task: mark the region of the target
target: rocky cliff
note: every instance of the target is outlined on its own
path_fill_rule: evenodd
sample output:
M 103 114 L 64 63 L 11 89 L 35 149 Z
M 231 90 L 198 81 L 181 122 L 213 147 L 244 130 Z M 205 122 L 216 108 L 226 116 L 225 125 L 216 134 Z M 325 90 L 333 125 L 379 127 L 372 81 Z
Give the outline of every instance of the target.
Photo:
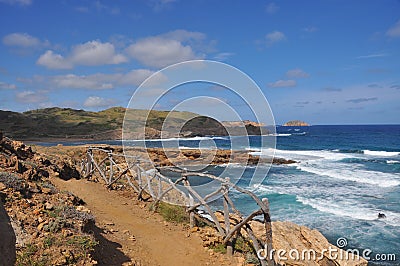
M 83 206 L 84 202 L 70 193 L 58 191 L 50 180 L 51 176 L 66 179 L 79 178 L 79 174 L 74 167 L 66 162 L 59 162 L 35 152 L 29 147 L 20 142 L 10 140 L 6 138 L 0 138 L 0 145 L 0 265 L 60 265 L 92 265 L 96 264 L 89 254 L 96 244 L 93 235 L 84 233 L 86 227 L 94 225 L 94 218 L 88 209 Z
M 289 121 L 282 125 L 285 126 L 310 126 L 309 124 L 303 121 L 297 120 L 291 120 L 293 121 Z

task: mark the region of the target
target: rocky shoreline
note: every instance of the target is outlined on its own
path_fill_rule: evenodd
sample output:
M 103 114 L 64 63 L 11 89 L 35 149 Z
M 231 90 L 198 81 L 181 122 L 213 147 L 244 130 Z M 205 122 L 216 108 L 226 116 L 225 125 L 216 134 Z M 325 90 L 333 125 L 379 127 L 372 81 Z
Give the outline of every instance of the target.
M 80 172 L 75 168 L 84 154 L 84 147 L 37 147 L 32 148 L 20 142 L 2 138 L 0 144 L 0 220 L 2 241 L 0 241 L 0 261 L 12 262 L 16 260 L 17 264 L 29 264 L 33 261 L 40 261 L 45 265 L 95 265 L 108 255 L 104 250 L 104 240 L 100 234 L 87 233 L 99 231 L 94 219 L 95 213 L 85 206 L 85 202 L 78 197 L 69 192 L 59 190 L 56 185 L 62 180 L 74 179 L 80 181 L 82 186 L 89 181 L 80 180 Z M 306 248 L 315 250 L 318 255 L 315 259 L 306 261 L 275 259 L 279 265 L 368 265 L 364 259 L 356 259 L 345 261 L 330 258 L 323 254 L 322 249 L 335 248 L 317 231 L 288 222 L 273 222 L 273 248 L 287 250 L 294 249 L 301 250 Z M 220 245 L 221 240 L 215 228 L 206 226 L 186 229 L 192 234 L 202 240 L 202 244 L 213 257 L 217 256 L 213 250 Z M 259 162 L 260 158 L 256 157 L 250 157 L 247 152 L 233 153 L 226 151 L 217 150 L 213 163 L 218 164 L 251 162 L 249 164 Z M 239 247 L 233 259 L 227 262 L 223 259 L 211 265 L 254 265 L 256 258 L 244 244 Z M 186 161 L 196 162 L 203 151 L 197 150 L 176 151 L 176 158 L 182 162 Z M 161 166 L 168 166 L 172 163 L 160 149 L 149 149 L 150 158 Z M 252 227 L 256 228 L 255 233 L 261 240 L 265 235 L 265 230 L 262 223 L 252 220 Z M 272 163 L 294 163 L 284 160 L 276 159 Z M 236 225 L 234 215 L 232 215 L 232 226 Z M 122 147 L 111 147 L 116 150 Z M 144 203 L 137 202 L 140 206 Z M 135 262 L 135 257 L 130 259 Z

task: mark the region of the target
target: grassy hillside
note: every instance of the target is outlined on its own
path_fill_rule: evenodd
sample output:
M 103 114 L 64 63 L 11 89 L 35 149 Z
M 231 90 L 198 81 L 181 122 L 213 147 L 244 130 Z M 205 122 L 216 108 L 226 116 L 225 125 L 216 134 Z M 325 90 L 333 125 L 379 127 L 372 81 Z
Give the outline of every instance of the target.
M 85 138 L 89 139 L 110 138 L 119 138 L 126 109 L 122 107 L 115 107 L 98 112 L 93 112 L 81 110 L 76 110 L 68 108 L 60 108 L 54 107 L 29 111 L 22 113 L 7 111 L 0 111 L 0 131 L 3 131 L 5 135 L 18 139 L 62 138 Z M 148 126 L 153 127 L 157 129 L 161 127 L 162 122 L 169 112 L 165 111 L 151 111 L 148 122 Z M 130 110 L 129 114 L 129 118 L 137 122 L 138 127 L 147 111 L 143 110 Z M 174 112 L 170 115 L 176 119 L 183 119 L 190 116 L 190 113 L 180 112 Z M 102 135 L 107 133 L 107 137 Z
M 177 131 L 183 136 L 226 135 L 227 133 L 225 127 L 235 128 L 236 127 L 221 124 L 217 121 L 211 118 L 202 116 L 187 112 L 152 111 L 130 109 L 126 113 L 126 108 L 120 107 L 115 107 L 97 112 L 54 107 L 50 108 L 34 110 L 21 113 L 0 110 L 0 130 L 7 136 L 20 140 L 59 139 L 120 139 L 124 117 L 129 127 L 130 133 L 129 137 L 133 139 L 138 136 L 137 132 L 145 126 L 146 128 L 146 136 L 149 138 L 160 138 L 160 131 L 167 116 L 169 116 L 168 128 L 163 128 L 168 131 L 173 128 L 180 128 L 184 125 L 181 131 Z M 259 128 L 249 124 L 245 126 L 250 134 L 259 134 Z M 176 137 L 176 134 L 170 133 L 171 137 Z M 243 136 L 243 132 L 237 134 Z M 176 132 L 176 130 L 172 130 L 169 132 Z M 190 119 L 195 116 L 198 118 Z

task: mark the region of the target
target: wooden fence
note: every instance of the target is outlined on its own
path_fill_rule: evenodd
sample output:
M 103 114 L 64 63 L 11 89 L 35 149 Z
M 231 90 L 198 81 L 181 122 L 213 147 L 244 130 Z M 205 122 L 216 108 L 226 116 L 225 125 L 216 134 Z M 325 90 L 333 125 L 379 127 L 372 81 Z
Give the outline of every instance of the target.
M 86 158 L 82 160 L 81 171 L 85 178 L 90 179 L 102 180 L 108 188 L 123 180 L 136 191 L 139 199 L 144 199 L 144 192 L 153 199 L 155 207 L 160 201 L 168 200 L 168 195 L 174 199 L 179 198 L 179 204 L 185 206 L 190 218 L 190 226 L 193 227 L 196 222 L 196 217 L 201 218 L 198 212 L 199 208 L 203 208 L 210 218 L 211 224 L 215 227 L 219 234 L 223 239 L 223 243 L 226 247 L 228 256 L 233 254 L 233 240 L 244 230 L 249 238 L 255 251 L 257 251 L 266 247 L 268 251 L 272 251 L 272 231 L 268 199 L 264 198 L 260 199 L 253 193 L 230 182 L 229 178 L 222 178 L 209 174 L 198 172 L 192 172 L 171 168 L 166 169 L 176 173 L 180 176 L 174 181 L 160 173 L 157 169 L 151 168 L 146 170 L 145 167 L 151 165 L 151 162 L 144 160 L 137 156 L 124 155 L 119 153 L 114 153 L 112 149 L 101 147 L 87 147 Z M 245 217 L 236 207 L 230 196 L 233 191 L 242 193 L 253 199 L 258 206 L 258 208 Z M 195 177 L 202 178 L 206 178 L 214 180 L 218 182 L 218 188 L 210 194 L 202 197 L 190 182 L 190 177 Z M 256 237 L 249 222 L 253 220 L 257 216 L 262 216 L 266 236 L 264 241 Z M 216 197 L 221 197 L 223 201 L 223 221 L 219 220 L 207 201 Z M 266 259 L 259 259 L 261 266 L 271 265 L 275 265 L 273 260 L 268 255 Z M 231 219 L 234 214 L 235 218 L 235 224 Z M 182 185 L 184 189 L 178 188 Z

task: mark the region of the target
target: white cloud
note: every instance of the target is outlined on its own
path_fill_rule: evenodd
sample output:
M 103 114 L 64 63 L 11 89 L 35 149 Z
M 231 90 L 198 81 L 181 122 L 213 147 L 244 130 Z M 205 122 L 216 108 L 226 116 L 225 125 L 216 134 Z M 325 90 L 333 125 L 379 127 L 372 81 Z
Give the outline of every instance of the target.
M 70 59 L 74 64 L 83 65 L 95 65 L 114 64 L 118 64 L 122 63 L 127 62 L 126 57 L 121 54 L 116 54 L 116 52 L 113 44 L 109 43 L 102 43 L 98 41 L 91 41 L 86 43 L 75 46 L 72 51 Z
M 218 53 L 218 54 L 214 56 L 214 59 L 219 61 L 223 61 L 229 58 L 234 55 L 234 53 L 226 52 L 221 52 L 223 53 Z
M 286 76 L 289 78 L 308 78 L 310 75 L 304 71 L 298 68 L 296 69 L 290 70 L 286 72 Z
M 114 87 L 112 83 L 106 82 L 104 81 L 104 77 L 100 75 L 97 74 L 88 76 L 79 76 L 72 74 L 67 74 L 69 75 L 56 76 L 51 79 L 51 83 L 55 86 L 59 88 L 82 89 L 110 89 Z
M 268 84 L 268 86 L 273 88 L 290 87 L 295 87 L 297 84 L 295 80 L 278 80 L 278 81 L 271 83 Z
M 372 58 L 381 57 L 385 57 L 389 55 L 384 53 L 383 53 L 380 53 L 376 54 L 372 54 L 360 56 L 357 57 L 357 59 L 365 59 Z
M 56 88 L 79 89 L 88 89 L 99 90 L 110 89 L 114 88 L 118 86 L 137 86 L 141 84 L 144 80 L 155 72 L 145 69 L 136 69 L 130 71 L 126 73 L 120 73 L 110 74 L 100 73 L 89 75 L 79 75 L 71 74 L 54 76 L 47 79 L 50 80 L 50 86 Z M 157 75 L 154 83 L 161 82 L 163 81 L 161 75 Z
M 272 14 L 276 13 L 279 9 L 279 5 L 278 7 L 274 2 L 269 3 L 266 7 L 266 11 L 268 14 Z
M 3 44 L 7 46 L 11 46 L 21 48 L 38 48 L 45 47 L 50 45 L 48 41 L 42 41 L 37 38 L 26 33 L 12 33 L 3 37 Z
M 73 64 L 68 60 L 65 59 L 62 55 L 58 54 L 56 54 L 52 51 L 48 49 L 45 53 L 40 56 L 36 63 L 39 65 L 44 66 L 50 69 L 69 69 L 73 68 Z
M 28 6 L 32 4 L 32 0 L 0 0 L 1 3 L 4 3 L 12 5 L 16 4 L 14 5 Z
M 118 64 L 123 63 L 129 61 L 124 55 L 116 53 L 114 45 L 107 42 L 105 43 L 95 40 L 94 41 L 90 41 L 83 44 L 76 45 L 68 56 L 65 57 L 50 50 L 46 51 L 37 61 L 38 65 L 44 66 L 50 69 L 70 69 L 77 65 L 93 66 L 111 64 Z
M 278 31 L 274 31 L 272 32 L 267 34 L 265 38 L 266 38 L 267 44 L 268 45 L 272 45 L 272 44 L 280 42 L 286 39 L 286 37 L 283 32 Z
M 400 20 L 390 28 L 388 30 L 386 33 L 386 35 L 393 38 L 400 37 Z
M 189 60 L 204 58 L 204 55 L 196 53 L 193 49 L 194 46 L 205 39 L 205 34 L 198 32 L 193 32 L 182 30 L 176 30 L 168 33 L 139 40 L 135 43 L 129 46 L 127 49 L 128 54 L 143 64 L 147 66 L 159 68 L 167 66 L 176 63 Z
M 89 96 L 85 101 L 83 105 L 85 106 L 83 107 L 108 107 L 113 105 L 117 102 L 116 101 L 115 99 L 107 99 L 96 96 Z
M 12 90 L 17 88 L 18 87 L 14 84 L 7 83 L 3 82 L 0 81 L 0 90 L 12 89 Z
M 194 43 L 200 41 L 205 40 L 207 36 L 203 33 L 199 32 L 195 32 L 180 29 L 172 31 L 171 31 L 161 35 L 158 36 L 162 38 L 176 40 L 180 42 L 188 42 L 193 44 Z
M 16 101 L 20 103 L 39 103 L 47 101 L 48 99 L 47 95 L 42 91 L 23 91 L 16 94 Z
M 202 58 L 204 56 L 196 55 L 195 53 L 189 45 L 183 45 L 180 41 L 171 39 L 167 39 L 162 37 L 150 37 L 138 41 L 127 48 L 127 52 L 133 57 L 145 65 L 153 67 L 164 67 L 176 63 L 189 60 L 194 59 Z
M 117 79 L 117 83 L 121 85 L 132 85 L 136 86 L 141 84 L 144 80 L 154 73 L 155 72 L 145 69 L 136 69 L 138 70 L 133 70 L 125 74 L 120 74 Z M 159 76 L 158 74 L 157 77 Z

